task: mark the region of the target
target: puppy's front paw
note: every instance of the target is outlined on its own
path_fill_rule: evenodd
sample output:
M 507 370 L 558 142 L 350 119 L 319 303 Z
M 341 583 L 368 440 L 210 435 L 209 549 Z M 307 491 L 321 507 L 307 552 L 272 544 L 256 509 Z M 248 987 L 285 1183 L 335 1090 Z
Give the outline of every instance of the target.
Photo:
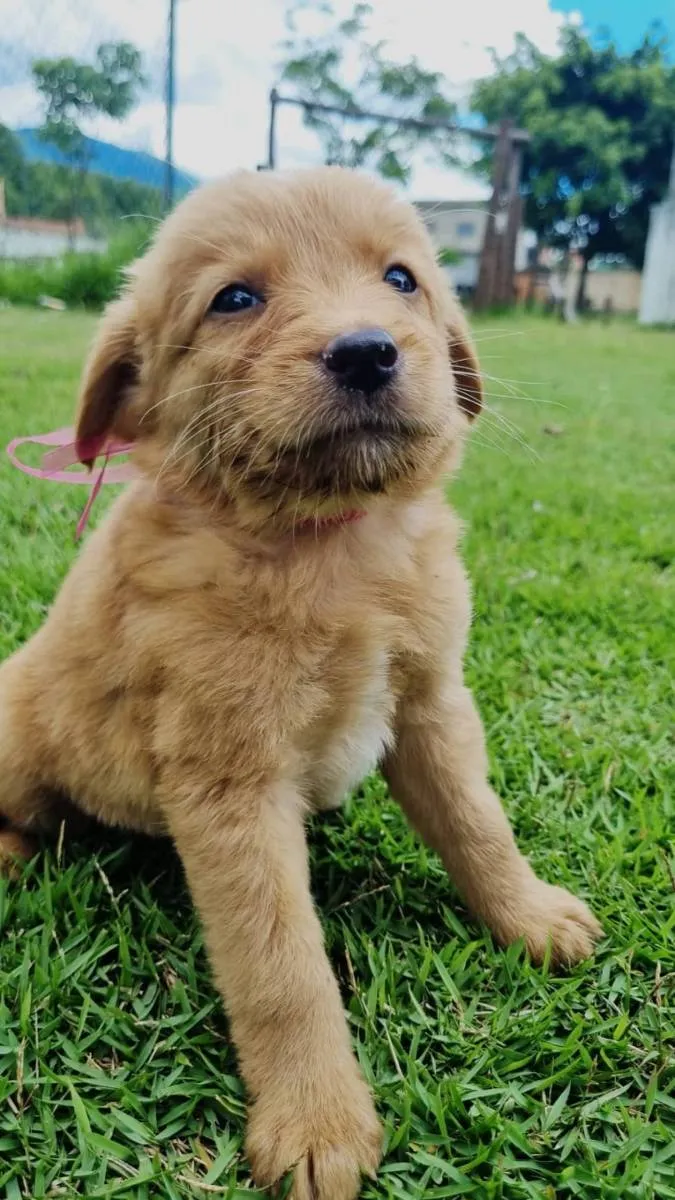
M 343 1075 L 339 1068 L 325 1070 L 322 1087 L 318 1088 L 315 1078 L 288 1079 L 286 1088 L 265 1093 L 254 1103 L 250 1114 L 247 1141 L 247 1151 L 255 1182 L 269 1188 L 278 1182 L 293 1169 L 293 1182 L 289 1200 L 352 1200 L 359 1195 L 361 1175 L 374 1175 L 381 1157 L 382 1132 L 369 1092 L 354 1066 Z
M 552 961 L 558 964 L 571 965 L 591 955 L 596 941 L 603 936 L 602 927 L 584 903 L 565 889 L 547 884 L 533 875 L 528 883 L 517 913 L 506 924 L 504 940 L 511 942 L 523 937 L 533 962 L 541 963 L 544 959 L 550 941 Z

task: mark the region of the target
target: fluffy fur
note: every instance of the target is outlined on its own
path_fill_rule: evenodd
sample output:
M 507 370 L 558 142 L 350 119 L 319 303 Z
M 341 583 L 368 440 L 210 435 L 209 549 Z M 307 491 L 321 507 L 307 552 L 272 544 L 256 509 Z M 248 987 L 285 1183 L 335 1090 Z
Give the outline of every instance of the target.
M 0 838 L 7 856 L 24 849 L 23 836 L 60 818 L 60 797 L 109 824 L 172 835 L 201 918 L 251 1101 L 247 1148 L 256 1182 L 269 1186 L 294 1167 L 294 1200 L 352 1200 L 362 1173 L 376 1171 L 382 1136 L 371 1098 L 357 1067 L 310 891 L 303 819 L 311 808 L 334 804 L 378 762 L 410 821 L 442 858 L 467 903 L 503 943 L 522 937 L 536 960 L 551 942 L 554 959 L 573 962 L 588 954 L 600 927 L 579 899 L 538 879 L 517 849 L 499 800 L 490 789 L 481 723 L 461 675 L 471 605 L 457 550 L 457 526 L 441 488 L 480 404 L 479 372 L 464 318 L 437 268 L 429 239 L 412 210 L 379 184 L 336 167 L 292 175 L 242 174 L 194 193 L 168 218 L 120 299 L 106 313 L 85 370 L 78 416 L 79 445 L 97 449 L 112 435 L 134 440 L 139 479 L 117 500 L 67 578 L 43 629 L 0 669 L 0 808 L 6 823 Z M 321 352 L 334 336 L 367 326 L 383 327 L 399 345 L 401 367 L 391 384 L 371 397 L 339 388 L 324 367 Z M 208 311 L 215 293 L 232 282 L 244 282 L 266 301 L 233 317 Z M 383 278 L 392 263 L 407 266 L 419 284 L 411 296 L 395 291 Z M 357 510 L 363 519 L 342 524 L 338 516 Z

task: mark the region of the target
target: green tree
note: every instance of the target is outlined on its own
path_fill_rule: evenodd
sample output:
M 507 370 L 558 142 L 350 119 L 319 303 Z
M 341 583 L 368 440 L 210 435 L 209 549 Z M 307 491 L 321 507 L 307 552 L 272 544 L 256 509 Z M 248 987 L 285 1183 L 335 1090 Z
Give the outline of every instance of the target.
M 425 70 L 415 57 L 404 63 L 397 63 L 386 57 L 384 41 L 370 44 L 367 31 L 372 9 L 367 3 L 357 3 L 349 19 L 338 20 L 329 4 L 300 3 L 288 16 L 289 37 L 284 43 L 280 79 L 292 85 L 296 98 L 347 108 L 357 115 L 359 111 L 376 110 L 392 117 L 409 117 L 447 122 L 454 119 L 456 108 L 444 93 L 442 75 Z M 303 122 L 319 136 L 325 161 L 350 166 L 374 168 L 385 177 L 404 180 L 409 176 L 411 153 L 423 142 L 442 159 L 453 161 L 447 131 L 403 128 L 394 121 L 384 123 L 346 118 L 340 115 L 305 109 Z M 324 16 L 325 30 L 318 36 L 306 36 L 299 31 L 307 11 Z
M 43 140 L 54 145 L 66 156 L 70 169 L 70 198 L 67 218 L 72 229 L 75 218 L 79 215 L 88 165 L 87 143 L 81 128 L 82 121 L 100 113 L 119 120 L 126 116 L 136 102 L 138 92 L 145 82 L 142 72 L 140 52 L 128 42 L 102 43 L 96 52 L 94 65 L 79 62 L 71 57 L 35 60 L 32 67 L 34 81 L 45 102 L 45 117 L 41 132 Z
M 16 210 L 23 192 L 24 176 L 24 162 L 20 144 L 14 134 L 5 125 L 0 125 L 0 179 L 4 184 L 5 194 L 4 198 L 7 211 L 11 214 Z
M 623 255 L 639 268 L 643 263 L 650 207 L 662 197 L 667 185 L 675 122 L 675 70 L 668 64 L 666 43 L 656 28 L 650 30 L 636 50 L 623 56 L 609 38 L 595 46 L 581 30 L 570 25 L 563 32 L 558 56 L 547 56 L 520 34 L 513 55 L 494 59 L 494 74 L 476 83 L 471 107 L 491 123 L 508 116 L 530 133 L 532 139 L 524 154 L 523 188 L 526 201 L 525 221 L 547 244 L 579 250 L 584 261 L 579 297 L 582 301 L 588 264 L 595 255 Z

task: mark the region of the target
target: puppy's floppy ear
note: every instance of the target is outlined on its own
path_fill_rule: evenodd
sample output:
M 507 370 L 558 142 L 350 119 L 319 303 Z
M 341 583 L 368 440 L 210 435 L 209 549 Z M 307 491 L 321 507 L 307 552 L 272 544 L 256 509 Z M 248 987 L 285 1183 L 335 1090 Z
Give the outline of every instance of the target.
M 469 325 L 463 312 L 457 303 L 448 324 L 448 347 L 455 383 L 458 407 L 465 413 L 469 420 L 473 420 L 480 413 L 483 403 L 483 392 L 481 372 Z
M 132 442 L 137 434 L 137 424 L 130 410 L 130 403 L 138 383 L 140 362 L 138 350 L 134 302 L 129 294 L 109 305 L 104 315 L 84 369 L 80 391 L 76 421 L 76 446 L 79 459 L 90 466 L 111 438 Z

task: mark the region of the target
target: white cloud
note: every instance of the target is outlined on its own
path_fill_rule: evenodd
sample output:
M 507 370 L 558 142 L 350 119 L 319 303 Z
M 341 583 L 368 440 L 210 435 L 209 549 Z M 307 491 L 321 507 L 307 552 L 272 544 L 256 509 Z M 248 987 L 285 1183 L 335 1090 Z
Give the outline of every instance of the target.
M 177 0 L 177 102 L 173 151 L 178 165 L 202 177 L 217 176 L 239 166 L 254 167 L 266 157 L 267 93 L 274 82 L 279 40 L 284 36 L 284 0 Z M 94 135 L 162 155 L 164 140 L 161 88 L 167 0 L 63 0 L 0 0 L 0 79 L 28 73 L 30 57 L 68 54 L 91 57 L 99 41 L 126 38 L 141 48 L 153 87 L 123 124 L 103 119 L 94 121 L 88 131 Z M 404 59 L 414 54 L 425 67 L 443 72 L 454 95 L 464 96 L 472 80 L 490 72 L 489 46 L 508 54 L 516 32 L 523 31 L 545 51 L 554 51 L 563 18 L 544 0 L 475 0 L 458 6 L 446 0 L 375 0 L 374 36 L 388 40 L 390 57 Z M 278 128 L 279 155 L 283 165 L 303 165 L 320 159 L 314 135 L 303 128 L 299 111 L 287 109 L 281 111 Z M 440 170 L 421 162 L 415 174 L 414 191 L 419 196 L 479 199 L 481 188 L 457 171 Z M 18 82 L 0 89 L 0 119 L 13 126 L 38 123 L 40 104 L 31 87 Z M 339 13 L 351 12 L 351 0 L 335 0 Z M 1 67 L 9 61 L 15 69 L 11 76 Z

